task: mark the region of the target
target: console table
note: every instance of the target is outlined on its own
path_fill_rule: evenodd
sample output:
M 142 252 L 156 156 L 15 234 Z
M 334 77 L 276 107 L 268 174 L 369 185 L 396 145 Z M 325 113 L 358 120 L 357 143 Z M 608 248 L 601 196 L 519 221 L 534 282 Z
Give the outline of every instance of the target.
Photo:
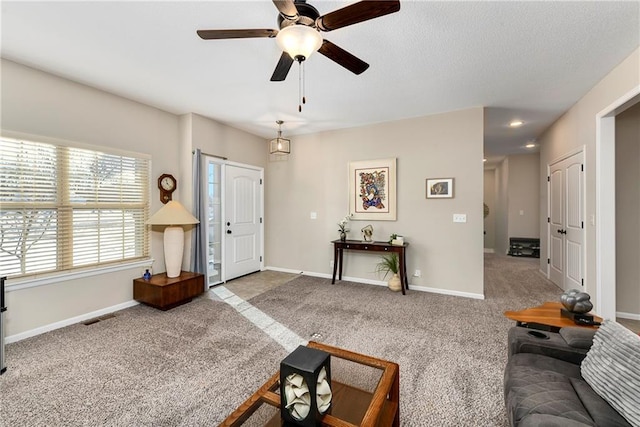
M 372 252 L 389 252 L 398 254 L 399 262 L 399 273 L 402 289 L 402 294 L 405 295 L 405 289 L 409 290 L 406 266 L 406 248 L 409 243 L 403 243 L 403 245 L 393 245 L 387 242 L 369 242 L 353 240 L 334 240 L 334 260 L 332 280 L 332 284 L 335 284 L 336 274 L 337 270 L 339 273 L 338 279 L 342 281 L 343 252 L 346 250 Z
M 134 299 L 151 306 L 165 311 L 190 301 L 195 297 L 204 292 L 204 275 L 197 273 L 181 271 L 180 276 L 173 278 L 168 278 L 166 273 L 155 274 L 148 280 L 141 278 L 137 278 L 133 280 L 134 290 Z

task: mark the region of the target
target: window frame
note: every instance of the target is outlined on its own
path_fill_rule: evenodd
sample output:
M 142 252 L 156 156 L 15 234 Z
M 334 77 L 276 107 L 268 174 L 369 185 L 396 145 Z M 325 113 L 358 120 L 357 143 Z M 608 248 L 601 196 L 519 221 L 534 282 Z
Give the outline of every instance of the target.
M 62 265 L 59 259 L 55 270 L 51 270 L 20 274 L 8 275 L 7 290 L 14 290 L 49 284 L 133 268 L 151 268 L 153 261 L 151 257 L 151 228 L 146 224 L 151 207 L 151 194 L 152 156 L 148 154 L 124 150 L 116 148 L 94 145 L 44 136 L 11 131 L 2 129 L 0 135 L 3 138 L 54 145 L 59 154 L 61 148 L 88 150 L 112 156 L 128 157 L 147 162 L 147 178 L 145 184 L 146 192 L 143 191 L 143 233 L 141 241 L 143 254 L 139 257 L 100 262 L 89 265 L 72 266 Z M 3 206 L 19 205 L 39 209 L 50 207 L 58 211 L 58 223 L 63 215 L 73 216 L 74 206 L 63 199 L 68 198 L 68 192 L 58 192 L 58 199 L 53 203 L 45 203 L 38 201 L 29 201 L 25 203 L 3 202 Z M 56 251 L 59 253 L 61 235 L 73 236 L 73 225 L 71 221 L 65 231 L 56 224 Z M 61 167 L 60 162 L 65 160 L 58 157 L 56 170 L 61 173 L 65 173 L 66 167 Z M 73 246 L 73 240 L 62 243 L 65 247 Z M 58 179 L 58 185 L 62 180 Z M 124 209 L 119 207 L 113 209 Z

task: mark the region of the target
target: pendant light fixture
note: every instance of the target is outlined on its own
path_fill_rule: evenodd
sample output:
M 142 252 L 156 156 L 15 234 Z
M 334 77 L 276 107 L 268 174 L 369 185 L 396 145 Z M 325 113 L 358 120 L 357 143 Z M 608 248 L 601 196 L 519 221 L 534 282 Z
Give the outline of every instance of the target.
M 276 122 L 278 126 L 278 133 L 277 138 L 270 140 L 269 146 L 270 148 L 270 154 L 285 155 L 290 154 L 290 140 L 282 137 L 281 125 L 284 123 L 282 120 L 277 120 Z

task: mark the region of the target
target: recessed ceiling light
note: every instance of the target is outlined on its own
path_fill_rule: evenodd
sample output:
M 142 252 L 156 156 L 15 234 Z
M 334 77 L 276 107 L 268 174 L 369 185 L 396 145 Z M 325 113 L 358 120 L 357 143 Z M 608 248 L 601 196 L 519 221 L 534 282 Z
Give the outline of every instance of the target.
M 525 123 L 522 121 L 518 120 L 514 120 L 508 125 L 511 127 L 518 127 L 523 125 Z
M 529 143 L 524 146 L 527 148 L 533 148 L 537 145 L 533 143 Z

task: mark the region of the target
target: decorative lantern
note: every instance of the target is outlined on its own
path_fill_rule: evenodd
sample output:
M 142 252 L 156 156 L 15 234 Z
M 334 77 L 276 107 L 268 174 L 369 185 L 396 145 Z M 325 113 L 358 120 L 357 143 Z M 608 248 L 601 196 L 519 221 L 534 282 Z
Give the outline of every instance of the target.
M 320 426 L 322 417 L 330 410 L 332 397 L 331 386 L 330 353 L 304 346 L 300 346 L 280 362 L 280 369 L 281 419 L 287 423 L 308 427 Z

